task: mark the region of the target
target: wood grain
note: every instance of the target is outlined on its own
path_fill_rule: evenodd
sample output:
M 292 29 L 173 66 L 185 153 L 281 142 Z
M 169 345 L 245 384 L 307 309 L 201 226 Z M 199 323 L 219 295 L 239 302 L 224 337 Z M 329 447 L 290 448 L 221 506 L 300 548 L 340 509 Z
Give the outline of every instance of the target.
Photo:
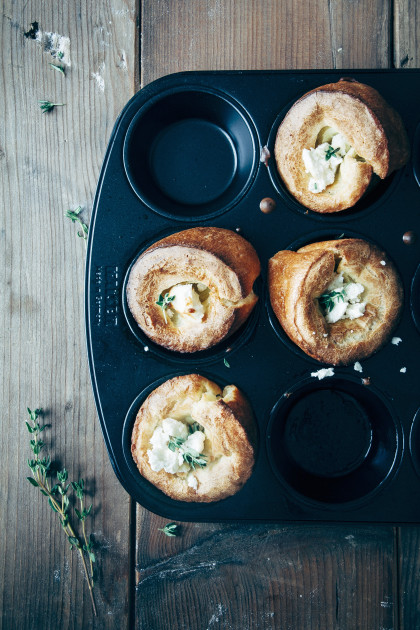
M 393 59 L 395 68 L 418 68 L 420 64 L 420 8 L 417 0 L 396 0 L 394 4 L 394 41 L 395 43 Z
M 0 81 L 4 115 L 0 118 L 0 187 L 3 197 L 0 228 L 1 286 L 0 360 L 2 416 L 0 511 L 0 595 L 1 627 L 5 629 L 100 628 L 211 630 L 393 628 L 412 630 L 420 627 L 418 580 L 420 568 L 419 527 L 401 528 L 396 539 L 393 528 L 296 526 L 233 524 L 183 524 L 181 538 L 167 538 L 158 530 L 166 521 L 137 506 L 136 523 L 131 522 L 131 504 L 111 470 L 94 408 L 85 356 L 83 321 L 84 244 L 76 237 L 76 227 L 63 217 L 64 211 L 82 204 L 87 222 L 107 140 L 118 112 L 137 88 L 169 72 L 212 69 L 360 68 L 408 67 L 419 67 L 420 12 L 414 0 L 329 1 L 261 0 L 142 0 L 106 0 L 64 3 L 6 0 L 2 3 Z M 94 621 L 78 557 L 71 554 L 50 509 L 26 481 L 29 440 L 24 424 L 26 406 L 44 406 L 50 428 L 45 436 L 53 455 L 69 469 L 70 478 L 85 477 L 96 508 L 91 525 L 98 545 L 99 577 L 96 592 L 99 617 Z M 51 55 L 38 43 L 23 36 L 35 19 L 44 31 L 57 32 L 70 38 L 70 62 L 65 78 L 50 68 Z M 67 106 L 42 116 L 38 99 L 56 99 Z M 129 584 L 132 534 L 136 535 L 136 586 Z M 133 598 L 135 619 L 129 616 Z
M 174 630 L 210 629 L 237 630 L 255 630 L 325 628 L 329 630 L 353 628 L 396 628 L 397 594 L 394 579 L 394 536 L 391 528 L 358 528 L 326 526 L 294 526 L 235 524 L 182 524 L 182 538 L 167 538 L 156 529 L 157 522 L 142 510 L 138 523 L 138 538 L 137 595 L 136 619 L 138 629 L 159 630 L 170 627 Z
M 420 569 L 420 527 L 400 527 L 399 534 L 399 564 L 400 586 L 400 630 L 417 630 L 420 626 L 420 583 L 419 579 Z
M 303 2 L 292 0 L 237 0 L 233 2 L 218 0 L 184 0 L 180 3 L 169 0 L 142 0 L 141 81 L 143 85 L 163 75 L 184 70 L 284 69 L 313 68 L 389 68 L 391 57 L 390 0 L 372 0 L 368 2 L 351 2 L 310 0 Z
M 2 2 L 0 88 L 4 101 L 0 135 L 0 184 L 3 196 L 1 227 L 1 348 L 2 401 L 1 480 L 0 606 L 3 628 L 112 628 L 128 624 L 129 530 L 130 501 L 113 474 L 105 449 L 93 402 L 84 342 L 84 242 L 76 236 L 76 226 L 63 216 L 66 209 L 83 206 L 83 219 L 88 222 L 99 171 L 114 119 L 135 88 L 136 3 L 123 0 L 57 3 L 32 0 L 25 2 Z M 67 467 L 71 480 L 84 476 L 96 510 L 88 525 L 96 540 L 99 576 L 95 594 L 99 616 L 94 622 L 88 593 L 78 556 L 71 552 L 59 525 L 44 499 L 24 478 L 28 475 L 29 437 L 25 425 L 26 407 L 43 406 L 50 427 L 44 436 L 53 458 Z M 23 36 L 34 20 L 44 32 L 58 33 L 70 39 L 65 78 L 48 65 L 54 60 L 42 43 Z M 41 114 L 38 99 L 53 100 L 67 104 L 48 114 Z

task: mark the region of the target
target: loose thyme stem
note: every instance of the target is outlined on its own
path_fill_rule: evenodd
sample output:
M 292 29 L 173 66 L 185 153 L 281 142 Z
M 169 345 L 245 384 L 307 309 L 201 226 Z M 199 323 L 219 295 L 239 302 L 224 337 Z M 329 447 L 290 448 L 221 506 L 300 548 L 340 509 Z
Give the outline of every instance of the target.
M 65 217 L 70 219 L 73 223 L 78 222 L 83 230 L 77 232 L 78 237 L 83 238 L 85 242 L 85 246 L 87 246 L 88 231 L 88 227 L 82 220 L 79 215 L 82 210 L 82 206 L 78 206 L 75 210 L 70 210 L 70 209 L 65 212 Z
M 40 427 L 37 419 L 43 410 L 36 410 L 32 412 L 28 409 L 31 419 L 34 423 L 33 427 L 27 422 L 27 427 L 29 431 L 34 437 L 31 441 L 31 447 L 33 451 L 35 459 L 27 462 L 30 468 L 33 476 L 28 478 L 32 485 L 37 486 L 42 493 L 47 496 L 51 508 L 57 513 L 64 531 L 70 543 L 71 549 L 74 545 L 79 552 L 82 562 L 84 571 L 88 584 L 93 611 L 95 616 L 97 616 L 96 606 L 93 591 L 93 569 L 90 577 L 86 563 L 82 545 L 69 520 L 67 513 L 69 501 L 66 495 L 69 485 L 65 485 L 67 478 L 67 472 L 64 468 L 63 471 L 57 473 L 59 483 L 51 489 L 47 476 L 51 464 L 49 456 L 40 460 L 39 454 L 45 444 L 39 438 L 39 433 L 43 431 L 46 426 Z M 56 499 L 53 493 L 58 490 L 62 496 L 61 505 Z M 92 570 L 92 561 L 90 553 L 90 546 L 86 544 L 86 550 L 89 555 Z M 86 536 L 84 522 L 82 522 L 84 538 L 86 542 Z
M 90 566 L 91 575 L 92 583 L 92 588 L 93 586 L 93 575 L 94 577 L 93 564 L 91 554 L 89 550 L 90 546 L 87 539 L 85 524 L 85 519 L 83 519 L 82 522 L 82 531 L 86 547 L 87 551 L 88 550 Z M 84 507 L 83 498 L 80 499 L 81 511 L 83 515 Z
M 50 489 L 48 487 L 39 476 L 38 470 L 35 476 L 40 488 L 46 492 L 59 517 L 64 530 L 68 538 L 78 539 L 78 538 L 71 525 L 67 520 L 63 507 L 64 495 L 62 495 L 62 505 L 59 504 L 51 493 Z M 97 612 L 94 597 L 92 579 L 89 574 L 82 548 L 79 541 L 79 546 L 75 545 L 82 560 L 83 566 L 89 589 L 94 615 L 97 616 Z M 83 530 L 85 530 L 84 523 L 83 524 Z

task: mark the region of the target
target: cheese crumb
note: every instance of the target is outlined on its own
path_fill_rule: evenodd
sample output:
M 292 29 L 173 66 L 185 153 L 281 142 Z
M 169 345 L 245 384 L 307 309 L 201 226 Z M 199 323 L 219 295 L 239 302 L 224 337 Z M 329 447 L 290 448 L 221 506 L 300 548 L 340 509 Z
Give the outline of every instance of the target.
M 400 370 L 401 373 L 406 373 L 407 369 L 406 367 L 402 367 Z
M 402 339 L 399 337 L 394 337 L 391 339 L 391 343 L 394 345 L 400 345 L 398 344 L 402 342 Z
M 354 366 L 354 370 L 360 372 L 364 371 L 363 370 L 362 366 L 361 366 L 360 362 L 355 362 Z
M 381 260 L 380 263 L 382 266 L 386 266 L 386 261 L 385 260 Z
M 187 485 L 195 490 L 197 490 L 198 486 L 198 481 L 196 477 L 191 473 L 190 473 L 187 478 Z
M 334 376 L 334 369 L 332 368 L 322 368 L 316 372 L 312 372 L 311 375 L 312 377 L 317 378 L 321 380 L 326 377 L 333 376 Z

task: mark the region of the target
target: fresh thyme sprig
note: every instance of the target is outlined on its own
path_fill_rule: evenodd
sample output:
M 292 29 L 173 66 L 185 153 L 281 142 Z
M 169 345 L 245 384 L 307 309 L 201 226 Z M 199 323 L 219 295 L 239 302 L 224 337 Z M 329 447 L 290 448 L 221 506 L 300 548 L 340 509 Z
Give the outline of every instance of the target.
M 65 106 L 65 104 L 59 103 L 53 103 L 50 101 L 44 100 L 40 100 L 39 103 L 42 113 L 46 113 L 52 111 L 55 107 L 60 106 Z
M 78 237 L 82 238 L 87 242 L 88 232 L 88 227 L 82 220 L 79 215 L 82 210 L 82 206 L 78 206 L 75 210 L 70 210 L 70 209 L 65 212 L 65 217 L 69 218 L 73 223 L 78 222 L 83 230 L 77 232 Z
M 168 443 L 168 447 L 173 453 L 178 449 L 184 460 L 188 464 L 189 464 L 194 471 L 196 466 L 203 467 L 207 465 L 206 459 L 206 455 L 198 453 L 197 451 L 191 448 L 186 447 L 184 444 L 186 440 L 185 438 L 171 436 Z
M 329 146 L 325 153 L 325 159 L 326 161 L 330 160 L 331 157 L 335 156 L 336 152 L 340 149 L 339 148 L 338 146 L 336 149 L 334 149 L 330 146 Z
M 320 304 L 327 312 L 331 312 L 337 302 L 342 301 L 344 302 L 345 296 L 345 288 L 339 290 L 334 290 L 328 293 L 321 295 L 318 299 Z
M 175 298 L 175 296 L 169 296 L 169 293 L 165 293 L 165 295 L 160 294 L 159 299 L 156 303 L 162 310 L 164 316 L 165 322 L 166 323 L 167 323 L 166 312 L 166 310 L 170 304 Z
M 162 531 L 166 536 L 171 537 L 175 537 L 179 535 L 180 526 L 174 522 L 172 522 L 167 524 L 162 528 L 158 528 L 158 531 Z
M 50 66 L 55 70 L 59 72 L 65 76 L 65 69 L 61 66 L 56 65 L 52 63 L 49 63 Z
M 93 592 L 94 584 L 93 564 L 95 557 L 93 550 L 93 542 L 90 536 L 88 543 L 85 527 L 85 519 L 90 514 L 92 506 L 86 509 L 83 504 L 84 490 L 84 481 L 68 483 L 68 471 L 64 468 L 56 473 L 57 482 L 52 486 L 52 478 L 54 474 L 51 467 L 51 460 L 49 456 L 39 457 L 46 444 L 40 438 L 40 434 L 45 430 L 46 425 L 40 425 L 39 419 L 42 414 L 42 409 L 32 410 L 27 408 L 30 420 L 25 422 L 31 437 L 30 444 L 34 458 L 28 460 L 28 465 L 32 473 L 32 477 L 26 477 L 33 487 L 37 487 L 41 493 L 48 498 L 48 502 L 51 508 L 57 515 L 71 548 L 75 547 L 79 552 L 88 584 L 94 615 L 97 615 Z M 77 518 L 82 522 L 84 545 L 72 525 L 70 514 L 70 501 L 67 495 L 71 486 L 80 502 L 80 511 L 75 509 Z M 85 553 L 89 558 L 91 570 L 89 574 L 86 562 Z

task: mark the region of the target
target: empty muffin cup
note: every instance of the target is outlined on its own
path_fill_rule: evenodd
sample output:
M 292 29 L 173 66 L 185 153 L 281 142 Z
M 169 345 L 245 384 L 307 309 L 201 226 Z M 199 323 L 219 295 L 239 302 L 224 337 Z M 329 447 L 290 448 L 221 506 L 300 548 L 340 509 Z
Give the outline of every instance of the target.
M 333 507 L 344 503 L 357 502 L 379 490 L 395 471 L 402 449 L 402 436 L 400 428 L 384 398 L 378 392 L 364 386 L 351 378 L 337 377 L 322 383 L 309 380 L 300 383 L 280 398 L 271 413 L 267 438 L 269 457 L 277 477 L 297 498 L 321 503 Z
M 124 145 L 124 163 L 127 176 L 134 191 L 143 202 L 154 211 L 164 216 L 185 221 L 209 218 L 225 212 L 239 201 L 249 186 L 256 172 L 257 136 L 249 118 L 239 105 L 225 95 L 206 89 L 188 87 L 171 90 L 154 98 L 140 109 L 129 126 Z

